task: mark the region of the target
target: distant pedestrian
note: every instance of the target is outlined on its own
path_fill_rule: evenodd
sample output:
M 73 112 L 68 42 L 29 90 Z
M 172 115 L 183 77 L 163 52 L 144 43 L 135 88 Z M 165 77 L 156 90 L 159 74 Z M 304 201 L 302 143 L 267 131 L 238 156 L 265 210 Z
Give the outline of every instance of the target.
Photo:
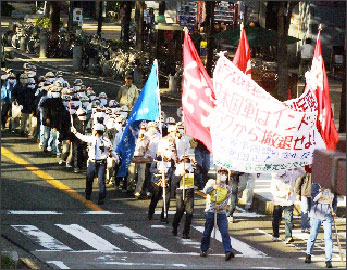
M 126 105 L 128 107 L 128 111 L 132 111 L 132 109 L 137 99 L 139 94 L 139 90 L 133 83 L 133 77 L 131 73 L 127 73 L 125 76 L 125 85 L 122 86 L 119 90 L 118 95 L 118 99 L 120 106 Z
M 311 263 L 311 256 L 313 252 L 313 247 L 318 235 L 321 224 L 323 225 L 324 235 L 325 264 L 327 268 L 332 268 L 332 258 L 333 248 L 332 229 L 333 217 L 336 216 L 337 202 L 337 197 L 330 190 L 320 186 L 321 185 L 317 183 L 313 183 L 311 189 L 312 207 L 310 213 L 311 220 L 310 221 L 311 225 L 309 238 L 307 242 L 306 258 L 305 263 Z
M 306 173 L 305 175 L 301 177 L 296 180 L 295 187 L 296 199 L 300 201 L 301 217 L 301 232 L 303 233 L 308 232 L 309 220 L 309 214 L 311 207 L 311 187 L 312 183 L 311 176 L 311 169 L 312 165 L 306 165 L 305 167 Z
M 210 246 L 210 240 L 212 231 L 214 227 L 215 219 L 215 211 L 217 211 L 217 221 L 218 227 L 222 237 L 223 248 L 225 253 L 225 261 L 232 259 L 234 257 L 234 253 L 232 251 L 231 239 L 228 232 L 228 225 L 225 207 L 226 209 L 227 202 L 231 194 L 231 188 L 226 183 L 228 175 L 228 171 L 226 169 L 220 168 L 217 173 L 217 180 L 210 179 L 203 190 L 203 192 L 207 194 L 206 205 L 206 210 L 205 208 L 206 216 L 205 229 L 202 236 L 200 249 L 201 249 L 200 257 L 207 257 L 207 252 Z M 215 201 L 215 192 L 217 192 L 217 201 Z
M 306 44 L 300 47 L 300 59 L 301 57 L 299 68 L 299 74 L 302 75 L 306 72 L 311 64 L 313 56 L 314 48 L 312 44 L 311 45 L 312 41 L 311 38 L 307 38 L 306 40 Z

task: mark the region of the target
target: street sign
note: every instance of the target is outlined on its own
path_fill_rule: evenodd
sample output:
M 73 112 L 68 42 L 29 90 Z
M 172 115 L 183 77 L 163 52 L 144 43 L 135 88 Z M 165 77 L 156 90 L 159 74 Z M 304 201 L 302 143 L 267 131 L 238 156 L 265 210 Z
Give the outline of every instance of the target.
M 77 23 L 78 26 L 82 26 L 83 24 L 83 9 L 81 8 L 76 8 L 74 9 L 73 10 L 73 21 Z

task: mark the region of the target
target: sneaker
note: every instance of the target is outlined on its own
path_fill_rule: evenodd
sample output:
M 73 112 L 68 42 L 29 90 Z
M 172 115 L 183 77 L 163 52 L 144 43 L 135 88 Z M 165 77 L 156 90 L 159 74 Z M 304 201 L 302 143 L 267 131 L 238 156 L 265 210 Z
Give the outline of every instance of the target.
M 64 161 L 63 160 L 59 160 L 59 165 L 62 165 Z
M 306 254 L 305 264 L 306 263 L 311 263 L 311 255 L 310 254 Z
M 68 168 L 72 168 L 72 165 L 70 163 L 66 163 L 66 167 Z
M 148 220 L 152 220 L 152 218 L 153 214 L 149 213 L 148 214 Z
M 228 217 L 227 218 L 227 219 L 229 223 L 233 223 L 233 218 L 234 217 L 230 216 Z
M 177 236 L 177 227 L 173 227 L 173 228 L 172 232 L 173 236 Z
M 79 169 L 78 168 L 74 168 L 73 172 L 76 173 L 80 172 L 79 171 Z
M 146 194 L 148 197 L 152 195 L 151 194 L 150 192 L 146 192 Z
M 235 257 L 234 253 L 232 252 L 226 252 L 225 255 L 225 261 L 231 260 L 231 259 Z
M 40 143 L 38 145 L 39 150 L 41 150 L 43 145 Z
M 140 193 L 138 192 L 137 192 L 133 195 L 137 198 L 141 197 L 140 196 Z
M 48 146 L 47 149 L 47 151 L 51 152 L 52 150 L 51 146 Z
M 281 240 L 277 237 L 273 237 L 272 240 L 274 242 L 280 241 Z
M 186 239 L 190 239 L 189 235 L 187 234 L 183 234 L 183 237 L 181 238 Z
M 285 244 L 293 243 L 294 241 L 295 240 L 291 237 L 285 239 Z
M 200 253 L 200 257 L 202 257 L 206 258 L 207 256 L 207 252 L 203 252 L 203 251 Z
M 325 267 L 328 268 L 332 268 L 333 267 L 331 261 L 326 261 L 325 263 Z
M 161 219 L 160 219 L 162 223 L 164 223 L 169 224 L 169 220 L 168 217 L 164 218 L 165 217 L 161 217 Z
M 98 199 L 97 205 L 98 204 L 99 205 L 103 205 L 104 203 L 104 199 Z

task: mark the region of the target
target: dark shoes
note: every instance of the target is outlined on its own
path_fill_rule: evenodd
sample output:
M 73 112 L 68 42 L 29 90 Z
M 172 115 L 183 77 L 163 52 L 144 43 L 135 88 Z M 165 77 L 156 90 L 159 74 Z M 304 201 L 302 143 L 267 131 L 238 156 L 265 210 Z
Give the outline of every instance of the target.
M 104 203 L 104 199 L 98 199 L 97 205 L 98 204 L 99 205 L 103 205 Z
M 200 253 L 200 257 L 202 257 L 206 258 L 207 256 L 207 252 L 203 252 L 203 251 Z
M 231 259 L 235 257 L 234 253 L 232 252 L 226 252 L 225 255 L 225 261 L 231 260 Z
M 311 263 L 311 255 L 310 254 L 306 254 L 305 264 L 306 263 Z
M 148 220 L 152 220 L 152 215 L 154 214 L 148 213 Z
M 173 236 L 177 236 L 177 227 L 173 227 L 173 228 L 172 232 Z
M 333 267 L 331 261 L 326 261 L 325 263 L 325 267 L 328 268 L 332 268 Z
M 187 234 L 183 234 L 183 237 L 181 238 L 186 239 L 190 239 L 189 235 Z
M 161 219 L 160 219 L 162 223 L 164 223 L 169 224 L 169 220 L 168 217 L 164 218 L 165 217 L 161 217 Z

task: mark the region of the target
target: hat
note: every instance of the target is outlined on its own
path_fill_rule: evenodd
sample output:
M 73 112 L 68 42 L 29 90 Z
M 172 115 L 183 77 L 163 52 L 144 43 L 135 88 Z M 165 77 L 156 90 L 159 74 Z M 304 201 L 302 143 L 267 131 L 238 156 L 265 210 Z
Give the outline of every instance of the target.
M 175 124 L 176 122 L 174 118 L 172 117 L 167 117 L 165 121 L 166 124 Z
M 53 78 L 56 76 L 52 73 L 54 72 L 47 72 L 45 76 L 47 78 Z
M 81 107 L 80 106 L 76 112 L 77 116 L 81 116 L 86 115 L 86 111 Z
M 125 75 L 125 79 L 129 79 L 128 78 L 132 79 L 133 77 L 131 73 L 129 72 L 128 71 Z
M 126 112 L 128 111 L 128 107 L 125 105 L 124 105 L 120 107 L 121 111 Z
M 103 131 L 104 129 L 104 128 L 103 124 L 96 123 L 94 126 L 94 130 L 97 131 Z
M 228 170 L 224 168 L 220 167 L 217 172 L 217 173 L 224 172 L 228 172 Z
M 31 71 L 27 72 L 28 79 L 29 78 L 34 78 L 36 76 L 36 72 L 32 71 Z
M 9 78 L 16 78 L 15 74 L 11 72 L 10 74 L 9 72 L 9 76 L 8 74 Z
M 84 82 L 80 79 L 76 79 L 74 82 L 74 85 L 77 86 L 81 86 L 83 83 Z
M 3 74 L 5 75 L 1 75 L 1 80 L 7 80 L 9 76 L 7 75 L 9 74 Z
M 29 77 L 27 81 L 28 84 L 35 84 L 36 83 L 34 78 Z

